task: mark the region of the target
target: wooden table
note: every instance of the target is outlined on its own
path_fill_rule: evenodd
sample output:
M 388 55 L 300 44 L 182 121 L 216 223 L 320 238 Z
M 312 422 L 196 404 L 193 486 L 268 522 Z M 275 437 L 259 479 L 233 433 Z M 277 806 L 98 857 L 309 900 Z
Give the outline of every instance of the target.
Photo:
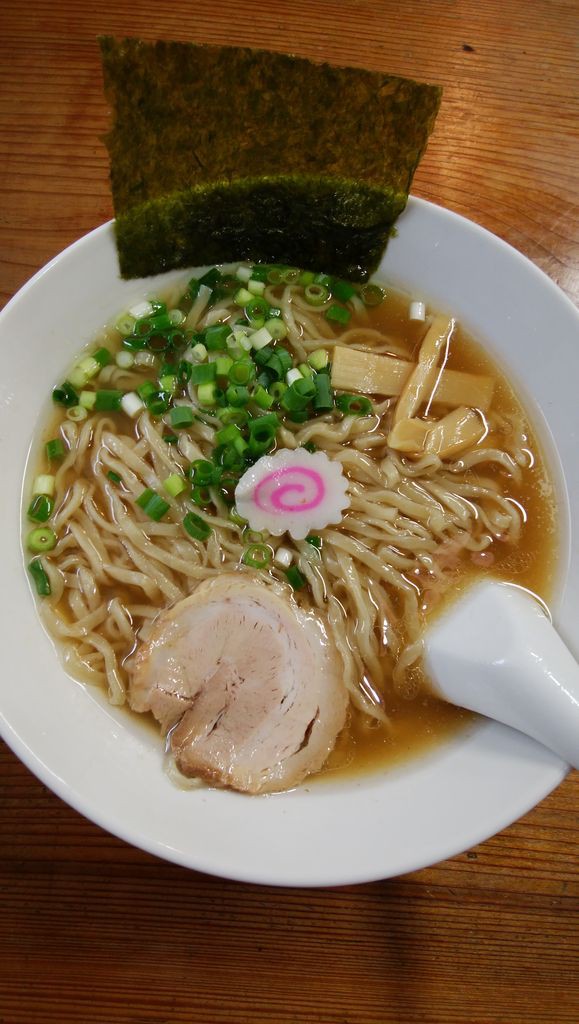
M 172 1024 L 176 1022 L 391 1024 L 575 1024 L 579 1019 L 578 776 L 573 776 L 525 818 L 482 846 L 431 869 L 384 883 L 321 891 L 273 890 L 221 881 L 160 862 L 99 830 L 52 796 L 4 747 L 0 788 L 0 1024 Z M 114 0 L 2 0 L 0 72 L 0 190 L 0 293 L 7 300 L 49 257 L 112 215 L 105 150 L 98 138 L 108 126 L 95 38 L 100 32 L 257 45 L 389 71 L 441 83 L 446 88 L 435 136 L 415 179 L 414 192 L 476 220 L 527 254 L 575 300 L 579 299 L 579 6 L 576 0 L 435 0 L 235 2 Z

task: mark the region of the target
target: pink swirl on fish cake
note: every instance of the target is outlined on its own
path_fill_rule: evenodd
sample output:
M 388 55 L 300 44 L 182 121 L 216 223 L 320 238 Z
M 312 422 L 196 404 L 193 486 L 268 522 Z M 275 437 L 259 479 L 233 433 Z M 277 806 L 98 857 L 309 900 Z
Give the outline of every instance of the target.
M 322 475 L 316 471 L 302 466 L 287 466 L 270 472 L 259 481 L 254 490 L 253 499 L 258 508 L 269 514 L 299 512 L 304 512 L 317 508 L 323 501 L 326 495 L 326 487 Z M 286 499 L 292 494 L 303 494 L 303 498 L 292 502 Z

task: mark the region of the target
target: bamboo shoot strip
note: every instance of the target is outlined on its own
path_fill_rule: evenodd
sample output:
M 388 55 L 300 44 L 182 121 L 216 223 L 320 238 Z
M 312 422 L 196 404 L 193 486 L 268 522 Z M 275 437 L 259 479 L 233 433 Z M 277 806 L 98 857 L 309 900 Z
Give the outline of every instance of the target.
M 373 354 L 344 346 L 336 346 L 333 353 L 331 382 L 334 389 L 393 397 L 400 395 L 416 364 L 389 356 Z M 429 404 L 453 407 L 464 405 L 486 412 L 490 406 L 494 389 L 493 377 L 452 370 L 442 370 Z

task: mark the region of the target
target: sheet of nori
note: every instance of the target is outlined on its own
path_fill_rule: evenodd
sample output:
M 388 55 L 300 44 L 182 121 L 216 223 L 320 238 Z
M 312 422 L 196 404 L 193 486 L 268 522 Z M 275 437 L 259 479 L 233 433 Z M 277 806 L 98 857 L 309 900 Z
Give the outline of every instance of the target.
M 375 268 L 397 217 L 405 206 L 412 178 L 434 124 L 442 89 L 377 72 L 312 63 L 302 58 L 251 49 L 104 37 L 100 40 L 106 94 L 112 108 L 112 129 L 107 135 L 120 267 L 124 277 L 145 276 L 176 267 L 248 259 L 286 262 L 362 280 Z

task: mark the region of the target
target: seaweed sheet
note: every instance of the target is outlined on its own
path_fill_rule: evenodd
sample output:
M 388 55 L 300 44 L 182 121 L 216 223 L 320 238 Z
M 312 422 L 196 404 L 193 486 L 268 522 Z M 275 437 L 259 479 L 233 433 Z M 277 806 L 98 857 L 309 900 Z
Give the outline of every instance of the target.
M 412 178 L 434 124 L 442 89 L 377 72 L 314 63 L 305 59 L 251 49 L 104 37 L 100 40 L 106 93 L 112 108 L 112 129 L 107 135 L 120 267 L 124 277 L 146 276 L 172 268 L 244 259 L 287 262 L 363 280 L 376 266 L 397 217 L 405 207 Z

